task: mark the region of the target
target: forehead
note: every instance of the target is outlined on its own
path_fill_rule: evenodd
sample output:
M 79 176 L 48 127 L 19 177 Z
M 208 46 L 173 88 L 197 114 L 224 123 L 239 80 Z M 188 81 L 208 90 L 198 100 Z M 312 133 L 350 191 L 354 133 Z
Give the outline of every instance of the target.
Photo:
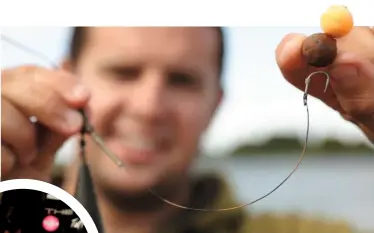
M 96 27 L 90 28 L 87 32 L 86 49 L 91 50 L 91 52 L 100 53 L 101 55 L 110 54 L 114 56 L 121 56 L 130 55 L 134 58 L 139 57 L 144 57 L 161 59 L 166 57 L 179 60 L 193 59 L 211 61 L 217 62 L 219 51 L 219 43 L 218 30 L 213 28 L 195 27 L 113 27 L 104 28 Z

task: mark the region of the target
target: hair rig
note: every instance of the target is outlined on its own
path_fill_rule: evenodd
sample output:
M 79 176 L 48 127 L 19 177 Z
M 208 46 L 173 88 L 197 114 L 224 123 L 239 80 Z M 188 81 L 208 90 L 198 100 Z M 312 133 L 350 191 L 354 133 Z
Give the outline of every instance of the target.
M 305 78 L 305 87 L 303 99 L 307 114 L 307 126 L 305 139 L 303 149 L 296 165 L 283 181 L 266 194 L 248 203 L 243 205 L 217 209 L 194 208 L 177 204 L 162 197 L 150 188 L 149 192 L 162 201 L 175 207 L 187 210 L 211 212 L 228 211 L 246 207 L 262 200 L 272 194 L 286 182 L 295 172 L 301 163 L 306 151 L 308 142 L 310 125 L 309 110 L 307 100 L 310 85 L 312 77 L 319 74 L 326 76 L 326 83 L 324 91 L 326 92 L 328 88 L 330 79 L 329 74 L 323 69 L 333 63 L 337 56 L 337 43 L 336 39 L 346 35 L 353 29 L 353 18 L 347 7 L 335 5 L 329 8 L 322 15 L 320 19 L 320 23 L 323 33 L 316 33 L 306 38 L 303 44 L 301 51 L 302 56 L 308 65 L 316 70 Z M 79 109 L 84 121 L 84 125 L 81 131 L 80 149 L 82 160 L 86 166 L 85 153 L 85 134 L 90 135 L 93 140 L 119 168 L 124 168 L 124 163 L 110 149 L 106 147 L 103 139 L 98 135 L 89 121 L 83 109 Z M 38 52 L 33 50 L 10 38 L 1 35 L 1 39 L 19 48 L 51 63 L 46 57 Z M 95 193 L 92 194 L 95 200 Z M 95 205 L 93 202 L 89 205 Z M 56 68 L 58 66 L 52 65 Z M 87 176 L 91 179 L 89 175 Z

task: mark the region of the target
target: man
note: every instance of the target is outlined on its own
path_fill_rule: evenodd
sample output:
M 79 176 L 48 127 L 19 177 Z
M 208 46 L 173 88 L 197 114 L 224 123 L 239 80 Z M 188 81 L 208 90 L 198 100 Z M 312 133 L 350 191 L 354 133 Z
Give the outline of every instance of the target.
M 126 169 L 119 169 L 89 138 L 87 145 L 87 159 L 94 183 L 106 233 L 126 232 L 130 233 L 177 232 L 303 232 L 301 219 L 287 225 L 272 217 L 260 225 L 261 220 L 248 217 L 243 210 L 218 213 L 206 213 L 183 211 L 167 205 L 148 193 L 147 188 L 153 188 L 162 196 L 177 203 L 208 208 L 223 208 L 237 204 L 232 198 L 228 186 L 219 178 L 212 176 L 192 178 L 189 171 L 197 153 L 200 137 L 209 125 L 223 96 L 220 80 L 224 39 L 219 28 L 83 28 L 75 29 L 70 55 L 62 65 L 62 70 L 55 71 L 33 67 L 21 67 L 3 71 L 2 88 L 2 129 L 3 179 L 25 177 L 50 181 L 54 153 L 68 137 L 78 133 L 82 125 L 82 120 L 75 110 L 84 107 L 88 110 L 91 122 L 104 139 L 105 143 L 127 164 Z M 368 28 L 357 28 L 347 37 L 339 41 L 339 51 L 350 52 L 363 58 L 343 55 L 338 58 L 332 70 L 331 88 L 323 95 L 324 79 L 313 78 L 311 94 L 319 98 L 363 129 L 369 138 L 373 138 L 374 121 L 371 117 L 374 109 L 374 37 Z M 278 63 L 287 80 L 298 88 L 303 89 L 304 79 L 310 71 L 300 56 L 300 49 L 304 36 L 291 34 L 281 42 L 276 53 Z M 42 126 L 35 127 L 28 121 L 28 116 L 36 116 Z M 314 224 L 313 232 L 322 232 L 320 224 Z M 345 71 L 350 67 L 359 69 L 355 74 Z

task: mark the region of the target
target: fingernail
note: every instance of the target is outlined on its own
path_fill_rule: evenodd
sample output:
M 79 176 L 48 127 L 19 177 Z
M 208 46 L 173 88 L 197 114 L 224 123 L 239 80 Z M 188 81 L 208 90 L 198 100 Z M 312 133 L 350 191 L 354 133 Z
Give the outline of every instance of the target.
M 75 130 L 79 128 L 80 128 L 83 123 L 83 120 L 81 115 L 78 111 L 72 110 L 70 111 L 68 111 L 65 115 L 65 123 L 66 123 L 69 130 Z
M 88 97 L 89 93 L 88 89 L 84 86 L 80 84 L 76 86 L 75 86 L 72 91 L 72 94 L 74 98 L 83 99 Z

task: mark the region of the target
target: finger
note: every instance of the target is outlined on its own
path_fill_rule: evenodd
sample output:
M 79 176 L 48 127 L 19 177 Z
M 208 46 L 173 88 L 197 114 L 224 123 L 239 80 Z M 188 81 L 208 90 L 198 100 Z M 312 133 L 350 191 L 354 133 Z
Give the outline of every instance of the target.
M 339 54 L 339 55 L 332 66 L 330 68 L 329 72 L 331 76 L 331 84 L 337 95 L 344 96 L 350 98 L 357 96 L 368 95 L 372 95 L 374 86 L 374 65 L 368 60 L 366 60 L 360 56 L 352 53 Z
M 31 160 L 34 153 L 31 153 L 36 149 L 36 145 L 35 134 L 36 134 L 34 125 L 30 122 L 28 118 L 26 117 L 7 100 L 3 98 L 1 101 L 1 129 L 2 141 L 11 146 L 15 154 L 19 156 L 18 160 L 21 162 L 26 162 Z
M 309 66 L 303 57 L 301 51 L 304 40 L 307 38 L 305 35 L 299 34 L 290 34 L 285 37 L 281 42 L 277 48 L 276 53 L 276 60 L 282 74 L 287 81 L 294 86 L 299 89 L 303 91 L 305 90 L 305 79 L 313 72 L 317 69 Z M 323 100 L 326 104 L 335 109 L 339 107 L 339 104 L 336 99 L 332 90 L 328 87 L 326 94 L 324 91 L 326 80 L 326 76 L 323 74 L 316 74 L 313 79 L 308 89 L 308 94 Z
M 43 173 L 37 170 L 32 167 L 28 166 L 23 166 L 21 167 L 16 167 L 11 171 L 7 174 L 3 176 L 3 180 L 20 179 L 31 179 L 38 180 L 46 182 L 50 182 L 51 179 L 49 175 Z
M 294 76 L 294 72 L 306 72 L 304 71 L 307 67 L 306 62 L 302 59 L 301 52 L 302 44 L 307 37 L 306 35 L 302 34 L 293 33 L 285 36 L 282 40 L 277 47 L 276 52 L 276 60 L 278 65 L 282 72 L 284 72 L 287 81 L 289 76 Z
M 338 39 L 337 41 L 337 45 L 339 53 L 344 53 L 348 52 L 356 54 L 367 58 L 373 63 L 374 63 L 374 34 L 370 27 L 362 26 L 358 26 L 353 28 L 353 29 L 348 35 Z
M 29 116 L 37 116 L 38 121 L 55 131 L 64 134 L 65 136 L 69 136 L 79 131 L 82 124 L 82 118 L 79 113 L 75 110 L 75 107 L 83 106 L 85 102 L 83 101 L 75 101 L 75 106 L 64 99 L 62 94 L 58 93 L 55 89 L 51 88 L 52 83 L 56 86 L 60 83 L 65 83 L 62 76 L 55 75 L 51 77 L 45 77 L 46 74 L 42 72 L 36 72 L 34 80 L 24 78 L 14 77 L 15 80 L 9 80 L 12 78 L 5 76 L 6 81 L 3 81 L 2 92 L 2 96 L 10 101 L 26 115 Z
M 51 70 L 38 67 L 34 66 L 25 66 L 13 69 L 8 69 L 3 71 L 2 80 L 2 89 L 5 89 L 9 83 L 16 82 L 17 84 L 20 82 L 20 78 L 24 82 L 30 81 L 35 82 L 42 85 L 44 84 L 52 88 L 57 91 L 70 106 L 75 107 L 80 107 L 88 101 L 90 94 L 88 90 L 80 83 L 80 79 L 73 75 L 63 70 Z M 22 85 L 17 88 L 25 92 L 28 90 L 28 85 Z
M 39 127 L 39 135 L 44 137 L 39 139 L 42 144 L 48 143 L 48 145 L 42 148 L 39 153 L 35 160 L 32 161 L 31 166 L 46 174 L 51 174 L 53 169 L 53 164 L 55 157 L 50 155 L 55 155 L 56 152 L 67 138 L 56 134 L 54 134 L 45 127 Z M 69 102 L 71 106 L 79 107 L 83 103 L 87 102 L 90 93 L 87 90 L 84 86 L 80 84 L 77 77 L 72 75 L 62 70 L 57 71 L 57 73 L 64 81 L 62 83 L 54 81 L 46 82 L 46 85 L 60 93 L 64 96 L 65 100 Z
M 35 168 L 44 173 L 49 174 L 51 173 L 55 153 L 66 138 L 52 133 L 52 132 L 47 129 L 32 123 L 17 109 L 6 100 L 2 98 L 2 126 L 1 130 L 2 136 L 2 141 L 10 146 L 13 153 L 8 150 L 7 155 L 3 155 L 3 166 L 4 172 L 8 172 L 13 167 L 14 163 L 26 164 L 31 163 Z
M 59 70 L 54 72 L 52 77 L 56 77 L 55 81 L 53 78 L 43 80 L 45 79 L 39 81 L 44 82 L 49 86 L 61 94 L 70 106 L 78 108 L 87 102 L 90 96 L 88 89 L 84 85 L 80 83 L 79 78 L 63 70 Z
M 40 151 L 39 152 L 37 157 L 32 161 L 30 165 L 39 171 L 45 174 L 51 174 L 52 172 L 56 152 L 61 146 L 66 139 L 66 137 L 54 134 L 46 128 L 44 127 L 40 127 L 39 130 L 39 135 L 43 135 L 43 138 L 41 140 L 44 146 L 42 146 Z
M 366 60 L 359 56 L 354 54 L 349 54 L 347 53 L 339 55 L 334 64 L 330 69 L 331 79 L 331 85 L 335 92 L 346 114 L 347 114 L 357 119 L 362 123 L 369 124 L 370 128 L 374 130 L 374 65 L 368 60 Z
M 16 163 L 16 157 L 12 151 L 3 143 L 2 142 L 1 149 L 1 173 L 2 177 L 7 174 L 12 170 Z

